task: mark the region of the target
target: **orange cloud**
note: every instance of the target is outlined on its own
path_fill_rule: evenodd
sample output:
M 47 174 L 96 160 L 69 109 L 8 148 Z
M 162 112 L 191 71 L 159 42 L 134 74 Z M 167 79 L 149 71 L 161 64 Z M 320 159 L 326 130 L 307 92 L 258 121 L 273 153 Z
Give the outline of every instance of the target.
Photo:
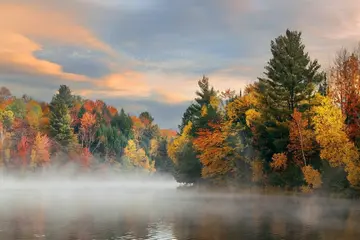
M 105 52 L 112 55 L 115 55 L 110 47 L 95 37 L 91 31 L 77 23 L 77 21 L 69 14 L 63 11 L 43 7 L 48 1 L 38 1 L 42 3 L 37 5 L 34 2 L 33 5 L 21 3 L 16 4 L 0 3 L 0 15 L 2 19 L 0 22 L 0 68 L 4 69 L 8 71 L 22 74 L 47 75 L 53 76 L 72 81 L 89 81 L 86 76 L 64 72 L 61 65 L 35 57 L 35 52 L 43 50 L 40 41 L 49 40 L 56 43 L 62 43 L 89 48 Z
M 41 46 L 32 41 L 24 36 L 14 33 L 9 32 L 0 37 L 0 65 L 5 67 L 8 71 L 9 70 L 13 69 L 18 72 L 25 73 L 42 74 L 56 76 L 64 79 L 78 81 L 86 81 L 87 78 L 85 76 L 63 72 L 62 68 L 60 65 L 34 57 L 33 53 L 39 50 L 41 50 Z
M 100 79 L 92 79 L 90 81 L 96 89 L 81 89 L 76 91 L 77 94 L 90 98 L 113 97 L 133 97 L 137 98 L 150 99 L 154 101 L 170 103 L 171 104 L 175 104 L 190 100 L 194 98 L 194 87 L 196 87 L 196 77 L 192 86 L 184 83 L 184 78 L 178 78 L 174 77 L 170 82 L 167 75 L 148 73 L 146 75 L 135 71 L 125 71 L 127 72 L 111 74 Z M 190 89 L 190 91 L 186 90 Z
M 42 8 L 41 4 L 37 5 L 35 3 L 31 4 L 0 4 L 0 13 L 2 20 L 0 23 L 0 31 L 2 34 L 10 32 L 18 33 L 31 38 L 39 38 L 64 43 L 96 49 L 112 54 L 113 53 L 110 47 L 95 37 L 93 33 L 85 27 L 80 25 L 71 15 L 65 12 L 62 12 L 58 9 L 50 9 Z M 42 4 L 47 3 L 45 0 Z
M 191 100 L 194 98 L 191 96 L 187 95 L 183 93 L 178 93 L 175 89 L 172 91 L 168 91 L 161 89 L 159 89 L 154 91 L 155 95 L 159 96 L 158 97 L 156 100 L 160 102 L 164 102 L 172 104 L 176 104 Z M 180 84 L 182 83 L 178 83 L 176 84 Z
M 127 72 L 112 74 L 107 76 L 94 82 L 97 87 L 102 88 L 108 88 L 104 93 L 108 96 L 131 96 L 148 97 L 151 92 L 150 86 L 145 82 L 144 77 L 141 73 L 136 72 L 132 71 L 125 71 Z

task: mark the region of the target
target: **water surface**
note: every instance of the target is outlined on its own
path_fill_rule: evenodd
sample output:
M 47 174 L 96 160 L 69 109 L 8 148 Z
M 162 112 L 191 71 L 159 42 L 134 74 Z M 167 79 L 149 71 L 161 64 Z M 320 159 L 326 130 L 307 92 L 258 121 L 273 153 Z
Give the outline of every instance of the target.
M 214 239 L 266 239 L 270 240 L 281 239 L 295 240 L 299 239 L 310 240 L 316 239 L 329 240 L 335 239 L 348 240 L 360 240 L 360 204 L 356 201 L 315 198 L 307 198 L 276 196 L 265 196 L 254 194 L 235 194 L 199 193 L 191 191 L 178 191 L 175 183 L 156 181 L 99 181 L 75 182 L 67 181 L 27 183 L 11 183 L 3 184 L 0 188 L 0 240 L 31 239 L 70 240 L 141 239 L 173 239 L 184 240 L 197 239 L 201 240 Z

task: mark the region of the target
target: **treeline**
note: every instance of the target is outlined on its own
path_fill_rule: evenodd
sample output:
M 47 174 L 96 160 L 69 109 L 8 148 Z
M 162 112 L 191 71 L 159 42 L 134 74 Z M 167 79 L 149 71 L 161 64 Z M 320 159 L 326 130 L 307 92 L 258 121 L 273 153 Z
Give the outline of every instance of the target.
M 273 186 L 308 192 L 317 191 L 345 193 L 348 197 L 359 194 L 360 180 L 360 160 L 359 156 L 360 142 L 360 51 L 356 50 L 352 52 L 344 49 L 339 52 L 335 62 L 327 72 L 322 71 L 319 62 L 311 59 L 302 42 L 301 32 L 287 30 L 285 34 L 270 42 L 272 56 L 265 67 L 264 76 L 238 93 L 230 90 L 220 93 L 210 86 L 208 78 L 204 77 L 198 82 L 199 88 L 196 99 L 187 109 L 183 116 L 179 134 L 169 145 L 168 152 L 175 165 L 175 177 L 179 182 L 190 183 L 206 182 L 216 184 Z
M 53 165 L 60 166 L 75 162 L 84 171 L 94 171 L 106 166 L 117 171 L 172 173 L 177 181 L 183 183 L 197 183 L 272 186 L 307 192 L 335 192 L 353 196 L 359 194 L 360 182 L 360 49 L 350 51 L 343 49 L 338 53 L 334 63 L 325 74 L 319 63 L 311 59 L 302 42 L 301 32 L 287 30 L 285 34 L 270 42 L 272 57 L 265 67 L 264 76 L 237 93 L 231 89 L 221 93 L 212 87 L 205 75 L 198 83 L 197 97 L 185 111 L 178 132 L 160 129 L 149 112 L 143 112 L 138 117 L 130 115 L 99 100 L 94 101 L 75 96 L 67 86 L 62 85 L 49 103 L 37 101 L 25 95 L 20 98 L 15 97 L 3 86 L 0 91 L 0 167 L 9 172 L 24 172 L 41 170 Z
M 170 139 L 177 134 L 174 130 L 160 129 L 149 112 L 142 112 L 138 117 L 128 115 L 122 108 L 119 113 L 116 108 L 108 105 L 100 100 L 93 101 L 73 95 L 69 87 L 62 85 L 49 103 L 37 101 L 25 95 L 20 98 L 14 97 L 6 87 L 0 88 L 0 167 L 7 173 L 23 173 L 44 170 L 52 166 L 61 167 L 71 164 L 77 166 L 79 171 L 95 171 L 103 169 L 110 169 L 118 171 L 154 173 L 154 171 L 171 173 L 174 165 L 167 154 L 167 145 Z

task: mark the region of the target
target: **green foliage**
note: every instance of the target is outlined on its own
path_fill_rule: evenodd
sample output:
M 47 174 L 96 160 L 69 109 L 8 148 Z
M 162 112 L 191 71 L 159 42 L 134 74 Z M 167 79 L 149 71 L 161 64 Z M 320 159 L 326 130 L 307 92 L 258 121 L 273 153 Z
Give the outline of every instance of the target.
M 148 124 L 152 124 L 154 120 L 154 119 L 149 112 L 145 111 L 147 112 L 144 112 L 140 113 L 139 118 L 143 123 Z
M 190 135 L 195 135 L 198 129 L 207 127 L 207 123 L 209 119 L 213 119 L 217 115 L 215 109 L 210 105 L 211 97 L 216 96 L 216 93 L 213 87 L 210 87 L 209 83 L 209 79 L 203 75 L 203 78 L 197 82 L 200 90 L 196 91 L 196 95 L 195 102 L 190 105 L 185 112 L 183 116 L 181 124 L 179 126 L 180 134 L 190 120 L 193 124 L 193 128 Z M 201 114 L 203 106 L 208 108 L 206 117 Z
M 324 74 L 319 72 L 320 66 L 317 61 L 311 61 L 309 55 L 305 51 L 305 46 L 302 42 L 301 36 L 301 32 L 287 30 L 285 35 L 281 35 L 271 42 L 271 52 L 273 56 L 269 61 L 265 69 L 266 78 L 259 78 L 259 89 L 261 96 L 260 100 L 264 107 L 263 111 L 270 119 L 280 121 L 287 121 L 295 108 L 300 108 L 309 103 L 307 101 L 314 93 L 315 87 L 323 80 Z
M 73 105 L 73 98 L 70 90 L 66 85 L 61 85 L 59 90 L 57 94 L 55 94 L 50 104 L 50 118 L 49 116 L 50 124 L 50 135 L 56 142 L 62 146 L 66 147 L 74 141 L 73 129 L 71 127 L 71 117 L 69 113 L 69 107 Z
M 132 132 L 133 123 L 131 117 L 127 114 L 125 113 L 124 109 L 121 109 L 120 113 L 115 115 L 112 119 L 111 122 L 111 126 L 115 127 L 119 130 L 120 130 L 123 135 L 128 139 L 134 138 L 133 137 L 133 130 Z
M 75 97 L 73 96 L 71 91 L 69 87 L 65 85 L 61 85 L 58 91 L 58 92 L 54 97 L 56 102 L 62 100 L 67 107 L 69 109 L 73 107 L 75 101 Z
M 174 173 L 175 180 L 181 183 L 197 183 L 201 178 L 201 164 L 193 147 L 191 142 L 186 144 L 182 147 L 182 151 L 176 153 L 176 156 L 178 160 L 177 164 L 175 164 Z
M 158 173 L 173 173 L 174 171 L 174 164 L 169 157 L 167 151 L 168 151 L 167 146 L 167 140 L 163 138 L 161 138 L 159 142 L 156 154 L 153 156 L 152 156 L 155 161 L 155 167 Z
M 57 142 L 61 145 L 66 147 L 67 146 L 72 142 L 73 138 L 73 131 L 70 125 L 71 123 L 71 118 L 69 114 L 69 111 L 66 104 L 60 99 L 56 99 L 58 100 L 53 101 L 50 106 L 51 111 L 50 116 L 50 136 Z
M 13 112 L 16 118 L 23 119 L 25 118 L 26 114 L 26 105 L 23 99 L 16 99 L 12 101 L 11 104 L 8 105 L 6 109 Z
M 0 108 L 0 124 L 2 124 L 6 129 L 10 129 L 12 124 L 14 120 L 14 113 L 12 111 L 8 110 L 1 110 Z
M 49 105 L 40 103 L 25 95 L 19 99 L 13 97 L 7 88 L 0 88 L 0 158 L 8 164 L 16 165 L 16 161 L 8 161 L 20 157 L 25 166 L 28 162 L 39 162 L 39 168 L 52 163 L 51 159 L 57 156 L 62 159 L 80 160 L 84 167 L 91 168 L 93 156 L 100 157 L 102 165 L 111 166 L 120 171 L 171 173 L 179 183 L 199 183 L 271 186 L 277 186 L 311 192 L 315 189 L 319 192 L 333 192 L 342 196 L 360 196 L 360 161 L 359 157 L 360 135 L 359 127 L 360 117 L 358 113 L 360 95 L 359 72 L 360 61 L 355 55 L 347 59 L 339 59 L 334 71 L 336 79 L 327 79 L 316 60 L 312 61 L 302 41 L 301 32 L 287 30 L 284 34 L 271 41 L 271 58 L 265 67 L 265 76 L 254 83 L 249 85 L 236 96 L 230 89 L 220 93 L 211 86 L 207 77 L 203 76 L 197 83 L 199 88 L 196 92 L 196 97 L 183 114 L 177 136 L 160 129 L 150 112 L 142 112 L 138 117 L 128 115 L 122 108 L 120 112 L 114 107 L 106 105 L 102 100 L 84 100 L 78 96 L 74 96 L 68 86 L 62 84 Z M 47 151 L 50 146 L 55 149 Z M 77 142 L 79 136 L 81 144 Z
M 95 146 L 99 145 L 99 146 L 96 150 L 102 154 L 103 155 L 112 155 L 120 157 L 122 154 L 123 149 L 126 147 L 127 143 L 127 139 L 116 127 L 110 126 L 101 125 L 97 132 L 97 137 L 98 141 L 94 144 Z

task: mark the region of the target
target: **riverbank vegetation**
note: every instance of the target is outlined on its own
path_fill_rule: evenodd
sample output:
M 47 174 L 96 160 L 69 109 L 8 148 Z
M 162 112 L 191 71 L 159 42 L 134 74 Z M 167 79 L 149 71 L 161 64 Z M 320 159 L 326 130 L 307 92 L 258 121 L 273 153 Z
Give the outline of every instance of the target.
M 170 138 L 175 135 L 175 131 L 159 128 L 154 122 L 150 113 L 144 111 L 138 116 L 131 116 L 122 109 L 118 111 L 115 107 L 108 105 L 99 99 L 94 101 L 73 95 L 69 87 L 62 85 L 49 103 L 37 101 L 27 96 L 19 98 L 14 97 L 6 87 L 1 88 L 0 99 L 0 163 L 5 173 L 18 174 L 26 174 L 27 172 L 42 171 L 50 167 L 63 168 L 68 165 L 77 166 L 77 170 L 81 172 L 113 170 L 115 171 L 148 173 L 157 172 L 169 172 L 172 167 L 172 162 L 167 156 L 167 145 Z
M 120 172 L 125 171 L 171 173 L 179 183 L 242 186 L 271 187 L 308 192 L 330 192 L 356 197 L 360 191 L 360 114 L 360 50 L 349 51 L 343 48 L 337 55 L 335 61 L 330 68 L 324 70 L 316 60 L 312 59 L 306 51 L 300 32 L 287 30 L 284 34 L 271 41 L 271 57 L 266 65 L 264 74 L 244 89 L 220 92 L 213 88 L 208 78 L 204 76 L 198 83 L 197 96 L 183 115 L 178 132 L 160 129 L 149 112 L 144 112 L 137 116 L 132 116 L 99 100 L 94 101 L 73 95 L 69 87 L 62 85 L 50 103 L 37 101 L 27 96 L 19 98 L 12 96 L 9 90 L 3 86 L 0 93 L 0 166 L 7 172 L 24 172 L 42 170 L 53 164 L 59 166 L 77 162 L 81 171 L 96 171 L 107 165 Z
M 231 90 L 219 93 L 211 87 L 208 78 L 204 77 L 199 83 L 198 96 L 185 112 L 180 127 L 180 134 L 169 145 L 169 155 L 175 164 L 175 176 L 178 181 L 192 183 L 204 182 L 220 185 L 224 184 L 256 186 L 266 188 L 277 187 L 305 192 L 330 192 L 347 196 L 355 196 L 359 194 L 360 180 L 360 161 L 359 157 L 360 137 L 360 83 L 359 50 L 351 51 L 343 49 L 339 52 L 334 63 L 328 71 L 323 70 L 318 62 L 310 58 L 302 41 L 300 32 L 287 30 L 285 34 L 270 42 L 272 56 L 265 67 L 264 76 L 237 93 Z

